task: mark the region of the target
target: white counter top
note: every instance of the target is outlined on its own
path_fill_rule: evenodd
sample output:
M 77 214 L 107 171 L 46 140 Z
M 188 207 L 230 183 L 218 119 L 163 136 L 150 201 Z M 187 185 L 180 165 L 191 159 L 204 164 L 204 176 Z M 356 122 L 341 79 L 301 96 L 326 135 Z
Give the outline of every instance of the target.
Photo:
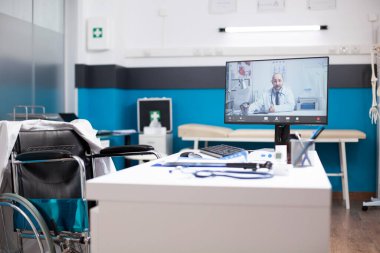
M 173 170 L 173 168 L 159 167 L 151 167 L 150 165 L 158 163 L 155 161 L 137 166 L 93 179 L 87 182 L 87 198 L 90 199 L 109 201 L 144 201 L 186 203 L 204 203 L 226 204 L 261 205 L 271 203 L 297 205 L 299 202 L 299 198 L 307 199 L 306 205 L 316 206 L 320 205 L 324 206 L 329 204 L 323 193 L 330 194 L 331 189 L 331 185 L 316 153 L 313 153 L 315 166 L 303 168 L 292 168 L 288 176 L 275 176 L 269 179 L 263 179 L 245 180 L 221 177 L 209 178 L 197 178 L 190 174 L 186 174 L 178 170 Z M 317 193 L 314 198 L 310 198 L 310 192 L 307 190 L 317 191 L 321 191 L 322 195 Z M 184 170 L 193 170 L 191 167 Z M 223 190 L 223 194 L 220 194 L 220 190 Z M 303 192 L 298 190 L 303 188 Z

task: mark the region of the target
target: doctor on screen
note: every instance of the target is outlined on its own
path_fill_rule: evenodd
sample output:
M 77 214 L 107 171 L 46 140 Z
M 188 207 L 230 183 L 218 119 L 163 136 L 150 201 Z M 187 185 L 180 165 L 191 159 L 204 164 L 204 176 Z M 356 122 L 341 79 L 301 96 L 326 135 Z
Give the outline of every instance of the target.
M 295 101 L 293 93 L 289 88 L 283 86 L 283 79 L 282 74 L 278 73 L 274 73 L 272 77 L 272 88 L 264 92 L 261 98 L 259 98 L 257 102 L 251 103 L 246 102 L 240 105 L 241 110 L 243 115 L 249 114 L 260 113 L 288 112 L 294 111 L 295 105 Z

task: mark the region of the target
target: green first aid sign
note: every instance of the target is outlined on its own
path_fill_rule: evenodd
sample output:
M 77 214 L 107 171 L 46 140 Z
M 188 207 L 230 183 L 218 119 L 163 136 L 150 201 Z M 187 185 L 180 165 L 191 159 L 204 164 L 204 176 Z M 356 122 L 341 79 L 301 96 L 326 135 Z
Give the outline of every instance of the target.
M 103 38 L 103 28 L 101 27 L 94 27 L 92 33 L 93 38 Z
M 159 122 L 160 120 L 160 111 L 150 111 L 150 121 L 154 121 L 152 120 L 157 119 Z

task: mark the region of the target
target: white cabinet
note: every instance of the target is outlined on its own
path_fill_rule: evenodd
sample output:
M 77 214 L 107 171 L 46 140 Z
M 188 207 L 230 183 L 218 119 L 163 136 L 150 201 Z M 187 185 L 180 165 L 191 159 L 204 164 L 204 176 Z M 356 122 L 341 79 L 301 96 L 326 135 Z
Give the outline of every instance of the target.
M 156 151 L 162 154 L 168 155 L 172 154 L 172 138 L 173 140 L 172 134 L 149 135 L 145 134 L 139 134 L 139 144 L 143 144 L 150 145 L 154 147 Z

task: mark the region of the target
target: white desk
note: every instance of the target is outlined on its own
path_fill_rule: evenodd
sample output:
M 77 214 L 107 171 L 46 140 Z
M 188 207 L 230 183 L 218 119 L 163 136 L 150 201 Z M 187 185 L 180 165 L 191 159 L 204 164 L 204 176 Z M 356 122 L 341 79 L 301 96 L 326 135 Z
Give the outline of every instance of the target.
M 199 141 L 204 141 L 206 146 L 208 142 L 274 142 L 274 130 L 260 129 L 243 129 L 233 130 L 228 128 L 218 127 L 196 124 L 185 124 L 178 127 L 178 136 L 182 138 L 185 141 L 194 141 L 194 149 L 199 149 Z M 366 134 L 357 130 L 343 130 L 337 129 L 331 130 L 324 130 L 315 142 L 322 143 L 336 143 L 339 145 L 340 173 L 328 173 L 327 176 L 341 177 L 343 198 L 345 201 L 346 209 L 350 209 L 348 177 L 346 151 L 345 143 L 357 142 L 361 139 L 366 139 Z M 313 130 L 291 130 L 291 133 L 298 131 L 304 140 L 311 137 Z
M 150 167 L 155 161 L 94 179 L 87 182 L 87 198 L 98 200 L 98 206 L 91 210 L 91 248 L 93 253 L 113 252 L 198 253 L 229 253 L 233 252 L 246 253 L 258 252 L 262 253 L 269 252 L 314 253 L 329 252 L 331 186 L 323 168 L 314 151 L 315 167 L 292 169 L 289 176 L 276 176 L 270 179 L 260 180 L 242 180 L 218 177 L 201 179 L 179 172 L 169 173 L 170 168 Z

